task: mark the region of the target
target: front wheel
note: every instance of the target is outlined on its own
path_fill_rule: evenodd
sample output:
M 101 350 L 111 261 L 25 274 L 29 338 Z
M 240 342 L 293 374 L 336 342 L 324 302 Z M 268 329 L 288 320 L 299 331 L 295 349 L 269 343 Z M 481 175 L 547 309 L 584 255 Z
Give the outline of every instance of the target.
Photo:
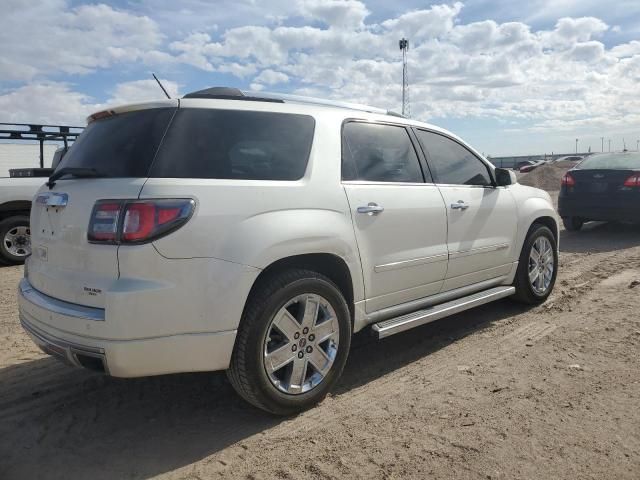
M 0 222 L 0 259 L 10 264 L 18 264 L 23 263 L 28 255 L 31 254 L 31 242 L 29 217 L 25 216 L 14 216 L 5 219 Z
M 555 237 L 549 228 L 540 224 L 533 224 L 523 246 L 520 257 L 514 285 L 516 289 L 515 299 L 523 303 L 532 304 L 539 304 L 544 302 L 548 297 L 553 289 L 557 274 L 558 256 Z
M 579 231 L 582 227 L 584 223 L 584 220 L 578 217 L 563 217 L 562 220 L 563 220 L 563 224 L 566 230 L 569 231 Z
M 352 330 L 349 310 L 341 292 L 331 280 L 315 272 L 304 270 L 290 270 L 262 281 L 252 293 L 242 318 L 228 373 L 229 378 L 236 391 L 247 401 L 257 407 L 277 415 L 288 415 L 307 409 L 323 399 L 342 373 L 349 351 Z

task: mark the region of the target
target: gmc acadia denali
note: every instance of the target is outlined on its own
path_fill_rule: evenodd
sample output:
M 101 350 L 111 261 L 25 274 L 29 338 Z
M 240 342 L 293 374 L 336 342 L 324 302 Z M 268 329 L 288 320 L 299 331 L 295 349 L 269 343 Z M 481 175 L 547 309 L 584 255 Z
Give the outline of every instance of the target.
M 43 350 L 69 363 L 123 378 L 183 372 L 225 370 L 239 394 L 257 407 L 285 416 L 320 402 L 339 377 L 346 362 L 353 333 L 368 327 L 379 339 L 509 295 L 530 305 L 545 301 L 554 286 L 558 262 L 558 221 L 548 193 L 517 184 L 513 172 L 495 168 L 455 135 L 436 127 L 378 109 L 291 96 L 248 93 L 226 88 L 214 88 L 188 94 L 184 98 L 120 107 L 96 113 L 88 119 L 88 126 L 37 194 L 31 213 L 31 251 L 19 289 L 20 319 L 25 330 Z

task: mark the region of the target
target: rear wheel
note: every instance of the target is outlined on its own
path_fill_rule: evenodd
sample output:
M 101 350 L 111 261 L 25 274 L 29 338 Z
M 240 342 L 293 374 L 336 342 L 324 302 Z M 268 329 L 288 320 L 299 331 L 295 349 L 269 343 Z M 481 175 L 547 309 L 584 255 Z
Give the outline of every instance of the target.
M 558 260 L 557 243 L 552 231 L 546 226 L 539 224 L 534 224 L 531 228 L 520 255 L 518 268 L 514 284 L 516 291 L 514 299 L 527 304 L 539 304 L 545 301 L 553 289 L 556 280 Z
M 303 270 L 291 270 L 271 277 L 261 282 L 249 300 L 242 319 L 228 373 L 230 381 L 239 394 L 254 406 L 278 415 L 292 414 L 308 408 L 322 400 L 339 377 L 345 365 L 351 341 L 351 324 L 349 310 L 341 292 L 329 279 L 315 272 Z
M 18 264 L 23 263 L 28 255 L 31 254 L 31 243 L 29 217 L 25 216 L 14 216 L 6 219 L 0 222 L 0 259 L 11 264 Z
M 582 227 L 584 223 L 584 219 L 577 217 L 563 217 L 562 220 L 563 220 L 563 224 L 566 230 L 569 231 L 579 231 Z

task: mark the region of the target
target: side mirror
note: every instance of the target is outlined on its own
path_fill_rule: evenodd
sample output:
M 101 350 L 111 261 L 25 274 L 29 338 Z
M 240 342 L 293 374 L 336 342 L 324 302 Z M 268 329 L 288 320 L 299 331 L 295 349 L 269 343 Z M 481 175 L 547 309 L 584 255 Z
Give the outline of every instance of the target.
M 517 183 L 517 178 L 514 172 L 510 170 L 501 168 L 497 168 L 494 170 L 497 186 L 508 186 Z

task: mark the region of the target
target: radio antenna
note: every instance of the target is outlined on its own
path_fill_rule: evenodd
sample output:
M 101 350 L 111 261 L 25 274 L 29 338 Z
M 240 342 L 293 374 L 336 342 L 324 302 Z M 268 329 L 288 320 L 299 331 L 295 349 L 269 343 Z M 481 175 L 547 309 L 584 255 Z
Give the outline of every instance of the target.
M 153 78 L 154 78 L 164 93 L 168 99 L 172 99 L 171 98 L 167 91 L 162 84 L 155 74 L 156 73 L 152 73 Z

